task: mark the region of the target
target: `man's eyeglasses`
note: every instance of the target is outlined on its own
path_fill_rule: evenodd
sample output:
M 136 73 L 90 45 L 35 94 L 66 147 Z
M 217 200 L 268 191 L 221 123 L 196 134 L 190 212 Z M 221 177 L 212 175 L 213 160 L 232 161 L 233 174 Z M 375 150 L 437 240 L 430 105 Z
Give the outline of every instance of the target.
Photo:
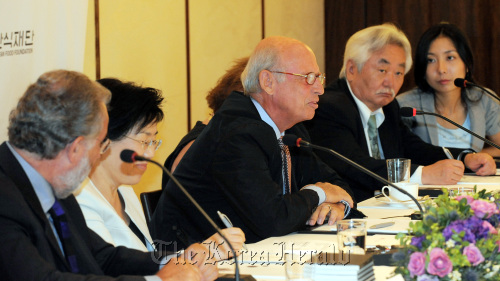
M 104 154 L 109 148 L 111 143 L 111 141 L 107 136 L 100 144 L 100 154 Z
M 326 78 L 325 74 L 319 73 L 317 76 L 316 74 L 312 72 L 307 74 L 300 74 L 292 73 L 277 71 L 270 71 L 270 72 L 297 76 L 304 77 L 309 85 L 313 85 L 315 82 L 317 78 L 318 78 L 321 84 L 324 85 L 324 82 Z
M 142 144 L 142 149 L 144 150 L 148 149 L 152 147 L 154 150 L 155 151 L 161 146 L 162 142 L 162 140 L 158 140 L 142 141 L 131 138 L 127 136 L 124 136 L 127 138 L 133 140 Z

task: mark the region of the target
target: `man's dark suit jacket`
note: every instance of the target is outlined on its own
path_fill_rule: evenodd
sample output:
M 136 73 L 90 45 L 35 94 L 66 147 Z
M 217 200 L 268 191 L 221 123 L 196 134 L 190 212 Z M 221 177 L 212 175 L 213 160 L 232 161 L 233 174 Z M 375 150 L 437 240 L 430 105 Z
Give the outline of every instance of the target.
M 135 275 L 151 275 L 156 273 L 159 268 L 158 264 L 154 263 L 150 253 L 146 253 L 121 247 L 114 247 L 103 240 L 95 233 L 87 228 L 83 215 L 73 195 L 60 201 L 68 216 L 68 224 L 73 237 L 75 250 L 81 275 L 70 273 L 70 269 L 60 249 L 54 233 L 31 184 L 20 164 L 4 142 L 0 147 L 0 279 L 5 280 L 145 280 L 140 276 L 121 276 L 116 279 L 105 275 L 117 277 L 122 274 Z
M 243 230 L 248 242 L 252 243 L 268 237 L 284 235 L 302 228 L 318 204 L 319 197 L 314 190 L 298 190 L 308 184 L 319 182 L 329 182 L 339 186 L 350 192 L 349 187 L 337 174 L 307 148 L 291 148 L 292 166 L 292 194 L 283 195 L 282 165 L 281 154 L 276 135 L 272 127 L 263 121 L 250 98 L 238 92 L 233 92 L 227 99 L 185 155 L 174 173 L 177 178 L 219 226 L 225 228 L 218 217 L 217 210 L 227 215 L 235 226 Z M 163 192 L 153 218 L 153 237 L 168 242 L 186 243 L 181 236 L 185 235 L 197 241 L 205 239 L 216 232 L 180 191 L 171 180 Z M 307 131 L 302 125 L 297 125 L 286 131 L 308 139 Z
M 305 123 L 314 144 L 330 148 L 386 179 L 387 179 L 387 168 L 385 160 L 378 160 L 370 157 L 368 148 L 359 110 L 349 90 L 345 79 L 339 79 L 325 88 L 325 93 L 320 97 L 319 106 L 313 119 Z M 429 165 L 443 159 L 447 159 L 441 147 L 431 145 L 421 140 L 418 136 L 414 134 L 402 123 L 399 112 L 399 104 L 394 100 L 382 108 L 386 119 L 378 129 L 379 136 L 385 159 L 398 158 L 410 158 L 412 164 L 411 169 L 412 175 L 419 165 Z M 357 202 L 373 197 L 374 190 L 380 190 L 384 184 L 333 156 L 325 152 L 317 152 L 318 156 L 339 173 L 342 178 L 346 180 L 353 191 Z M 449 149 L 456 157 L 463 149 Z

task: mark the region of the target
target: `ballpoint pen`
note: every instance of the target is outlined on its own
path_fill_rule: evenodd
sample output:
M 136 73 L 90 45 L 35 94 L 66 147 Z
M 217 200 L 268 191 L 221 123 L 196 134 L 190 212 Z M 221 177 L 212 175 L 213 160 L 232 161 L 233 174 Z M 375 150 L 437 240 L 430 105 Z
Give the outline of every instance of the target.
M 454 159 L 453 155 L 451 153 L 446 147 L 442 147 L 442 148 L 444 152 L 448 158 L 449 159 Z
M 370 229 L 377 229 L 386 227 L 394 225 L 396 223 L 393 221 L 389 221 L 391 222 L 386 222 L 378 224 L 372 225 L 372 226 L 368 228 Z
M 217 211 L 217 213 L 224 224 L 227 228 L 229 228 L 233 227 L 233 225 L 228 217 L 224 214 L 219 211 Z M 246 250 L 248 251 L 248 250 L 247 246 L 243 243 L 242 247 Z

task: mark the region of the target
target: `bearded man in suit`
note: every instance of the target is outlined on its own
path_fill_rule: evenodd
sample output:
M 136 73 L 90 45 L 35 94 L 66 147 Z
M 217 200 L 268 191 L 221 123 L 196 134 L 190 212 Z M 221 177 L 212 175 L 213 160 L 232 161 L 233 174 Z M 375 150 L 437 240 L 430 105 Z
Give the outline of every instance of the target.
M 2 280 L 145 280 L 198 280 L 213 280 L 218 276 L 215 265 L 206 264 L 202 246 L 196 245 L 185 250 L 189 259 L 193 250 L 201 250 L 200 255 L 191 262 L 185 263 L 183 258 L 172 259 L 160 269 L 160 260 L 155 260 L 152 254 L 123 247 L 115 247 L 107 243 L 87 227 L 82 213 L 72 193 L 89 173 L 93 164 L 109 143 L 106 139 L 108 120 L 106 105 L 111 95 L 109 91 L 96 82 L 90 80 L 83 74 L 71 71 L 58 70 L 42 74 L 34 84 L 30 85 L 10 115 L 8 131 L 9 141 L 0 145 L 0 269 Z

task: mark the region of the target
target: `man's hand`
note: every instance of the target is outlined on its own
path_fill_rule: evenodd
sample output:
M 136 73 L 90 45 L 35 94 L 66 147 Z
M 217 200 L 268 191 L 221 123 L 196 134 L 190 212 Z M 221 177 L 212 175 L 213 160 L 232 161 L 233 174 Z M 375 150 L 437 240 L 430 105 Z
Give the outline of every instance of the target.
M 207 248 L 199 243 L 195 243 L 188 247 L 184 252 L 184 258 L 187 262 L 192 264 L 198 268 L 201 275 L 201 281 L 208 281 L 215 280 L 218 276 L 218 270 L 216 262 L 210 257 Z
M 343 203 L 321 203 L 318 207 L 314 212 L 306 223 L 308 225 L 312 226 L 316 224 L 322 225 L 329 214 L 328 225 L 333 225 L 337 221 L 343 219 L 345 206 Z
M 181 257 L 174 257 L 155 275 L 159 277 L 164 281 L 184 281 L 186 280 L 201 281 L 202 277 L 200 271 L 197 267 L 186 261 Z
M 320 187 L 324 191 L 326 195 L 326 199 L 325 202 L 332 203 L 337 203 L 341 201 L 342 200 L 344 200 L 348 202 L 351 208 L 353 207 L 353 200 L 351 197 L 345 190 L 338 186 L 323 182 L 318 182 L 313 185 Z
M 202 243 L 204 245 L 209 248 L 209 252 L 215 260 L 224 260 L 232 257 L 233 255 L 228 245 L 218 233 L 216 233 Z M 223 235 L 227 238 L 233 247 L 238 257 L 240 255 L 243 244 L 246 240 L 245 235 L 241 229 L 236 227 L 222 229 Z
M 483 153 L 470 153 L 465 156 L 464 161 L 466 167 L 475 172 L 479 176 L 494 175 L 496 172 L 496 165 L 494 159 L 489 154 Z
M 441 160 L 431 165 L 423 167 L 422 172 L 422 182 L 425 186 L 425 184 L 444 184 L 448 185 L 455 184 L 463 177 L 465 167 L 461 161 L 450 159 Z

